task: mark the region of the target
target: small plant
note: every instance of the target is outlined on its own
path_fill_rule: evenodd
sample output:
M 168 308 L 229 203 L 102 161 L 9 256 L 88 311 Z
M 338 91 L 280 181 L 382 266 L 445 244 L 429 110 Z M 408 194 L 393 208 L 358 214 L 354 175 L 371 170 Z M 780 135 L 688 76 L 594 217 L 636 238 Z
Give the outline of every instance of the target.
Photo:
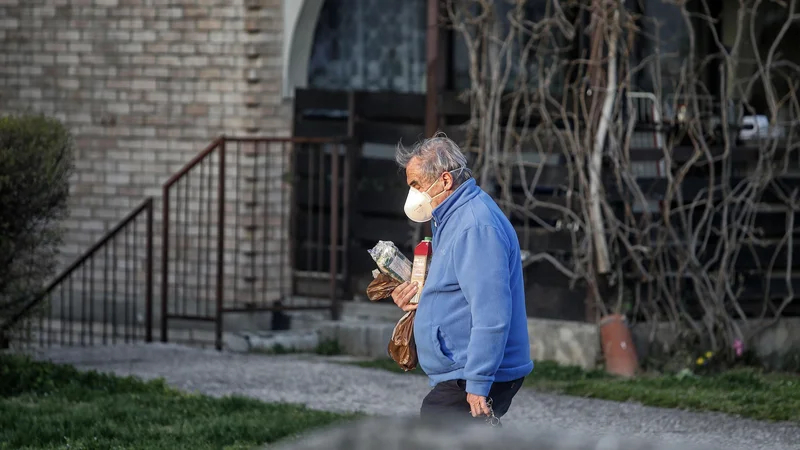
M 338 340 L 334 339 L 325 339 L 320 341 L 315 350 L 315 353 L 319 355 L 330 356 L 334 356 L 344 354 L 343 349 Z
M 293 348 L 287 347 L 279 343 L 275 344 L 274 344 L 270 352 L 268 353 L 280 355 L 293 353 L 295 352 Z
M 708 373 L 720 366 L 719 358 L 715 358 L 716 355 L 711 351 L 707 351 L 702 353 L 695 358 L 694 365 L 695 372 L 700 373 Z
M 737 358 L 739 358 L 743 356 L 744 350 L 744 345 L 741 339 L 735 339 L 733 345 L 734 354 L 735 354 Z

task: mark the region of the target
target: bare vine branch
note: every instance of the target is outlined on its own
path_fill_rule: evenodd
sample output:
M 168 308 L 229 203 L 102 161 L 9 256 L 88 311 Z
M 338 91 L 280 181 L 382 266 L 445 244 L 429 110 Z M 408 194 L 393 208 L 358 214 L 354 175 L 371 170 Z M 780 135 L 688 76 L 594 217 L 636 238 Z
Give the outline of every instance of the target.
M 644 14 L 630 12 L 620 0 L 565 1 L 553 0 L 448 0 L 447 16 L 469 54 L 470 86 L 462 96 L 472 107 L 465 148 L 477 155 L 479 182 L 491 190 L 522 235 L 569 235 L 570 249 L 546 251 L 531 248 L 526 264 L 549 264 L 590 294 L 601 313 L 627 313 L 632 319 L 667 324 L 687 339 L 727 353 L 736 339 L 751 340 L 763 327 L 744 326 L 746 318 L 769 324 L 794 304 L 794 215 L 800 208 L 797 189 L 783 189 L 784 181 L 800 174 L 798 129 L 800 65 L 783 50 L 800 21 L 795 0 L 779 3 L 760 0 L 724 3 L 724 16 L 707 0 L 646 0 Z M 786 214 L 785 229 L 777 236 L 771 222 L 776 214 Z M 733 19 L 720 29 L 719 20 Z M 612 290 L 603 291 L 603 279 Z

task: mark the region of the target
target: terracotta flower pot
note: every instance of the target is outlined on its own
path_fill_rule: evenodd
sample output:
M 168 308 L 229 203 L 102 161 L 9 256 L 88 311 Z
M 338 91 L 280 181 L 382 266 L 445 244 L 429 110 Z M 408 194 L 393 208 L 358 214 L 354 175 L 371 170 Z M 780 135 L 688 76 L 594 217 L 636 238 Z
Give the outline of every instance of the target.
M 602 348 L 605 358 L 605 365 L 607 373 L 625 377 L 634 377 L 638 369 L 638 360 L 630 330 L 627 325 L 625 316 L 618 314 L 614 314 L 601 318 L 599 325 Z

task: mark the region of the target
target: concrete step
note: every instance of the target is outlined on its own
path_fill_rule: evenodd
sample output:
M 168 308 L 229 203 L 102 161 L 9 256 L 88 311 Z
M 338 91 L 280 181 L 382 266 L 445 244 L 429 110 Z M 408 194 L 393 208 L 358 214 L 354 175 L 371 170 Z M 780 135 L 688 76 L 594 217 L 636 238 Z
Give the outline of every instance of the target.
M 319 345 L 328 341 L 335 341 L 343 353 L 350 356 L 372 359 L 388 357 L 387 347 L 395 324 L 391 323 L 373 323 L 361 321 L 328 321 L 317 323 L 315 329 L 297 330 L 270 332 L 256 332 L 234 333 L 226 336 L 225 346 L 233 351 L 274 353 L 276 350 L 285 351 L 310 353 L 316 351 Z

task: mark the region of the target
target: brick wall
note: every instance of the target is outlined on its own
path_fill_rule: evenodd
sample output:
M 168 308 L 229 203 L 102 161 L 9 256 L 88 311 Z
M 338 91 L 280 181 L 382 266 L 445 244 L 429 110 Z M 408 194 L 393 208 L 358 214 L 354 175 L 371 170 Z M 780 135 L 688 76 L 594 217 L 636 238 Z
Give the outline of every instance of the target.
M 76 172 L 72 185 L 71 216 L 66 223 L 68 231 L 63 251 L 65 263 L 86 249 L 145 197 L 156 196 L 156 230 L 160 230 L 160 185 L 220 134 L 276 136 L 289 134 L 291 109 L 281 98 L 282 13 L 280 0 L 0 0 L 0 114 L 27 112 L 44 113 L 58 118 L 70 127 L 77 141 Z

